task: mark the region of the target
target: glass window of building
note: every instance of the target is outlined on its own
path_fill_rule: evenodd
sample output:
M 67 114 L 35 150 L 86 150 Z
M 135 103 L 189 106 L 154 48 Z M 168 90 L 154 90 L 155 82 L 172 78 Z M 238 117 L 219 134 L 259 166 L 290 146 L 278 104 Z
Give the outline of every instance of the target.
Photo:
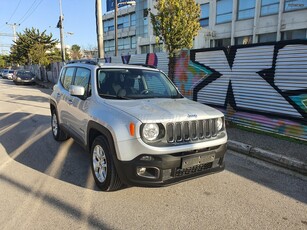
M 263 16 L 269 15 L 276 14 L 279 12 L 279 1 L 281 0 L 262 0 L 261 3 L 261 11 L 260 15 Z
M 305 9 L 307 8 L 307 0 L 285 0 L 285 4 L 284 9 L 285 11 L 289 11 Z
M 163 52 L 163 44 L 154 44 L 153 47 L 153 51 L 154 53 Z
M 123 20 L 124 28 L 128 28 L 130 24 L 130 17 L 128 13 L 127 15 L 125 15 Z
M 134 49 L 136 48 L 136 36 L 132 36 L 131 39 L 131 48 Z
M 123 38 L 123 48 L 126 49 L 130 49 L 130 37 L 127 37 Z
M 137 14 L 134 13 L 130 14 L 130 24 L 131 26 L 135 26 L 136 24 L 136 15 Z
M 262 43 L 265 42 L 272 42 L 276 41 L 277 33 L 268 33 L 266 34 L 262 34 L 258 35 L 258 42 Z
M 222 39 L 216 39 L 215 42 L 215 47 L 227 47 L 231 45 L 231 39 L 229 38 L 226 38 Z
M 203 4 L 199 7 L 201 7 L 200 24 L 201 27 L 205 27 L 209 25 L 209 3 L 205 3 L 207 4 Z
M 146 17 L 146 19 L 145 17 L 143 21 L 144 21 L 143 33 L 144 35 L 142 36 L 147 37 L 148 37 L 148 17 Z
M 123 46 L 124 41 L 123 40 L 125 39 L 121 38 L 118 38 L 118 50 L 123 50 L 124 44 Z
M 124 28 L 124 24 L 123 20 L 124 22 L 124 17 L 118 17 L 117 22 L 117 28 L 120 29 Z
M 150 46 L 148 45 L 143 45 L 145 46 L 141 46 L 141 54 L 151 53 L 150 52 Z
M 237 18 L 238 20 L 245 19 L 253 18 L 254 17 L 255 9 L 255 0 L 239 0 L 238 3 L 238 13 Z
M 236 37 L 235 40 L 235 45 L 241 45 L 252 44 L 252 36 L 243 36 L 241 37 Z
M 113 31 L 114 29 L 114 19 L 110 19 L 112 20 L 106 20 L 103 22 L 104 32 Z
M 217 0 L 217 9 L 216 22 L 217 24 L 221 23 L 230 22 L 232 19 L 232 7 L 233 1 L 231 0 Z
M 106 52 L 109 51 L 114 51 L 115 49 L 115 41 L 113 40 L 107 40 L 105 41 L 104 42 L 104 49 Z
M 129 15 L 125 15 L 125 16 L 118 17 L 118 29 L 126 28 L 129 27 Z
M 281 40 L 286 40 L 301 39 L 305 39 L 307 38 L 306 34 L 307 36 L 307 30 L 305 29 L 301 29 L 299 30 L 295 30 L 282 32 L 281 35 Z

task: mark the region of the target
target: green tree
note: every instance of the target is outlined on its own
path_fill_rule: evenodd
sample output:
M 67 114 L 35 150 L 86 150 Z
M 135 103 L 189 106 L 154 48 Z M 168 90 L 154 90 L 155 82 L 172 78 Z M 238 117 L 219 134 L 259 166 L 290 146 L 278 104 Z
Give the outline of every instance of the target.
M 157 11 L 156 15 L 151 12 L 151 19 L 153 27 L 155 34 L 159 39 L 157 40 L 162 40 L 165 45 L 165 47 L 169 54 L 169 75 L 172 81 L 174 80 L 174 76 L 175 58 L 179 51 L 185 48 L 191 49 L 193 46 L 193 39 L 198 33 L 201 27 L 199 22 L 200 16 L 200 6 L 193 0 L 159 0 L 155 6 L 154 6 Z
M 74 44 L 73 46 L 72 44 L 71 51 L 71 57 L 73 60 L 77 60 L 81 58 L 82 56 L 81 51 L 81 47 L 78 45 Z
M 0 68 L 5 68 L 6 66 L 6 61 L 4 56 L 2 55 L 0 55 Z
M 14 44 L 11 48 L 11 57 L 13 61 L 19 64 L 41 64 L 46 65 L 50 63 L 50 55 L 54 50 L 55 45 L 58 43 L 58 40 L 52 38 L 52 34 L 47 35 L 45 31 L 41 32 L 37 29 L 32 28 L 30 29 L 26 28 L 23 33 L 17 33 L 17 39 Z

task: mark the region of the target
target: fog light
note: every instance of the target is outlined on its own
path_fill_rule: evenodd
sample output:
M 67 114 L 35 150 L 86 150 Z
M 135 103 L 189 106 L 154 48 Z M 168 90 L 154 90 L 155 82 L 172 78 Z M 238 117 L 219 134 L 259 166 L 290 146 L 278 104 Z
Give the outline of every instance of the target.
M 144 167 L 138 167 L 137 170 L 137 174 L 140 175 L 140 176 L 145 174 L 146 172 L 146 168 Z
M 138 176 L 150 179 L 158 179 L 160 175 L 160 169 L 156 167 L 137 167 L 136 170 Z

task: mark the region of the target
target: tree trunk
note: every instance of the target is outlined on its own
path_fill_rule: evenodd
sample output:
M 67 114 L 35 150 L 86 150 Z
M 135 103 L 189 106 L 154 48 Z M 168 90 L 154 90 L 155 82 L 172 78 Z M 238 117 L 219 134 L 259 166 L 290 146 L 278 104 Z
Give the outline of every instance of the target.
M 168 71 L 169 69 L 168 75 L 170 79 L 174 82 L 175 74 L 175 69 L 176 59 L 175 55 L 170 55 L 169 58 Z

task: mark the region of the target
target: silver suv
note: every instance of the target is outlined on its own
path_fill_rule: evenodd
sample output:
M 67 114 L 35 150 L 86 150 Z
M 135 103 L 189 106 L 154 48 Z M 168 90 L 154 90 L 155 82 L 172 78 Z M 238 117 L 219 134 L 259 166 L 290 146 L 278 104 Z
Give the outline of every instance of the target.
M 224 170 L 224 157 L 226 150 L 227 136 L 223 114 L 217 110 L 202 104 L 184 98 L 175 86 L 164 73 L 154 68 L 138 65 L 106 64 L 86 60 L 68 64 L 62 68 L 58 82 L 54 87 L 50 100 L 52 134 L 57 141 L 62 141 L 72 137 L 90 152 L 92 172 L 97 186 L 104 191 L 118 190 L 122 184 L 141 186 L 161 186 Z

